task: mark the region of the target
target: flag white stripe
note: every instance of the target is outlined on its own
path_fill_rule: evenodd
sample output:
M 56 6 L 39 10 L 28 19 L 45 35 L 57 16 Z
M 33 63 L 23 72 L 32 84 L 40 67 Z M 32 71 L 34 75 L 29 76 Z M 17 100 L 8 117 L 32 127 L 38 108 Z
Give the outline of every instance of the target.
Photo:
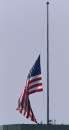
M 34 81 L 31 83 L 29 83 L 29 87 L 30 86 L 37 84 L 42 83 L 41 80 L 37 80 L 39 81 Z

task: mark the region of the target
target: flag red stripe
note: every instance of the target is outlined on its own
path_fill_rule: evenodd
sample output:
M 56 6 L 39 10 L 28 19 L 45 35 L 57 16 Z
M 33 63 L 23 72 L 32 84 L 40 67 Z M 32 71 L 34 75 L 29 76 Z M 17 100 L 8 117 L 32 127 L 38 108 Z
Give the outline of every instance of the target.
M 31 94 L 37 92 L 43 91 L 42 87 L 41 89 L 33 90 L 32 90 L 28 93 Z
M 37 88 L 36 87 L 42 86 L 42 83 L 37 83 L 39 84 L 35 84 L 28 87 L 28 91 L 29 90 L 33 88 Z

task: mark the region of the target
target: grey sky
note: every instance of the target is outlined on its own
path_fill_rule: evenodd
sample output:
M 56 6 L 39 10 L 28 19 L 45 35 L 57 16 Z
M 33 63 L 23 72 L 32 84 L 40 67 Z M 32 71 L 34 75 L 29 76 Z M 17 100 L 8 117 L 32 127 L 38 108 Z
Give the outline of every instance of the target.
M 16 113 L 17 101 L 21 91 L 25 84 L 26 78 L 29 71 L 37 57 L 40 52 L 41 54 L 42 72 L 44 89 L 44 93 L 36 94 L 35 94 L 30 97 L 32 108 L 38 121 L 41 122 L 46 123 L 46 70 L 46 8 L 45 1 L 43 0 L 12 0 L 13 1 L 5 0 L 0 0 L 0 89 L 1 87 L 0 96 L 0 124 L 24 123 L 32 123 L 31 121 L 27 120 L 23 117 L 17 112 Z M 69 62 L 68 58 L 69 52 L 69 35 L 68 37 L 69 31 L 69 1 L 67 0 L 54 0 L 50 2 L 50 119 L 56 119 L 56 123 L 62 124 L 61 123 L 69 124 L 69 106 L 68 102 L 69 96 Z

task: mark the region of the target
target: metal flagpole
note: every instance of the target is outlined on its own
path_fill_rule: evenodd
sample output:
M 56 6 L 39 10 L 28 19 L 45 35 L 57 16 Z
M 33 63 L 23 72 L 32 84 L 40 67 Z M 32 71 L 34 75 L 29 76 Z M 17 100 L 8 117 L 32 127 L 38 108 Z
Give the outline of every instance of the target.
M 47 125 L 49 125 L 49 2 L 47 1 L 46 5 L 47 3 Z

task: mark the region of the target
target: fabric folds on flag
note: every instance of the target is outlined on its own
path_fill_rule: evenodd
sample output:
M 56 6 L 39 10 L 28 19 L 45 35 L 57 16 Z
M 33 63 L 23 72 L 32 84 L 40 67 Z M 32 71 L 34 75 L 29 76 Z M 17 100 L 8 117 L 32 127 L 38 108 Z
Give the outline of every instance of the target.
M 34 93 L 43 91 L 42 81 L 41 72 L 40 59 L 40 55 L 39 55 L 36 61 L 35 62 L 35 63 L 29 72 L 28 77 L 27 75 L 26 85 L 24 90 L 21 94 L 18 101 L 18 106 L 16 110 L 17 110 L 27 118 L 30 118 L 31 120 L 32 121 L 36 123 L 37 123 L 36 119 L 32 110 L 29 98 L 29 95 Z
M 31 120 L 32 121 L 36 123 L 37 123 L 36 119 L 32 110 L 30 102 L 29 97 L 27 93 L 26 89 L 25 87 L 24 93 L 23 91 L 18 100 L 18 106 L 16 110 L 17 110 L 23 115 L 27 118 L 30 118 Z

